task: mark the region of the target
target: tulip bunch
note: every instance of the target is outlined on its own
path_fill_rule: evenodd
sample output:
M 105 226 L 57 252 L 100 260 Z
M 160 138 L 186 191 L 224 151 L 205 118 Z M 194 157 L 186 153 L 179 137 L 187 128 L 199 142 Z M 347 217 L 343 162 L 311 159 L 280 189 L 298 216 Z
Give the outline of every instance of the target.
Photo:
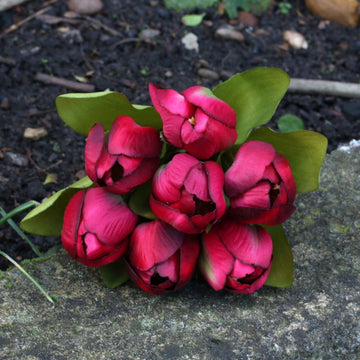
M 282 224 L 295 210 L 296 186 L 289 162 L 268 143 L 256 140 L 249 140 L 236 147 L 231 163 L 226 165 L 220 160 L 223 153 L 233 148 L 237 138 L 237 119 L 235 111 L 224 101 L 216 97 L 212 91 L 204 87 L 195 86 L 180 92 L 151 84 L 149 88 L 151 100 L 163 123 L 162 133 L 150 126 L 141 126 L 129 115 L 118 115 L 107 133 L 101 123 L 94 124 L 88 135 L 85 148 L 85 170 L 95 186 L 78 191 L 71 199 L 66 207 L 61 237 L 63 245 L 72 258 L 88 266 L 104 266 L 122 258 L 129 276 L 140 288 L 156 295 L 179 289 L 191 279 L 197 267 L 210 286 L 216 290 L 225 289 L 232 292 L 246 294 L 254 292 L 264 284 L 270 271 L 273 258 L 273 244 L 271 236 L 263 225 L 272 226 Z M 150 190 L 143 199 L 151 208 L 149 218 L 135 213 L 129 206 L 129 198 L 140 186 L 149 186 Z

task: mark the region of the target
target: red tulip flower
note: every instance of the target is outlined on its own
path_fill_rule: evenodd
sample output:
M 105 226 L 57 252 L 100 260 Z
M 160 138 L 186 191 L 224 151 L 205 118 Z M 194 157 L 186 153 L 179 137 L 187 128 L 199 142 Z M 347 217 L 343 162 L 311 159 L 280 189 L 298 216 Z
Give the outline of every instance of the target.
M 104 128 L 101 123 L 94 125 L 88 136 L 85 148 L 85 169 L 90 179 L 99 186 L 106 186 L 108 191 L 119 194 L 123 194 L 127 193 L 137 186 L 151 179 L 159 164 L 159 155 L 162 147 L 160 139 L 160 135 L 153 127 L 143 127 L 139 125 L 129 116 L 119 116 L 115 120 L 110 130 L 108 137 L 104 135 Z
M 214 290 L 219 290 L 224 289 L 231 292 L 245 294 L 250 294 L 262 287 L 266 280 L 270 271 L 272 260 L 272 253 L 273 247 L 271 238 L 268 232 L 262 227 L 258 225 L 247 225 L 228 219 L 215 224 L 211 229 L 209 233 L 203 235 L 202 248 L 199 260 L 199 266 L 202 273 L 205 278 Z
M 216 162 L 210 161 L 201 162 L 191 155 L 185 153 L 181 153 L 174 156 L 172 160 L 165 166 L 159 169 L 155 174 L 153 180 L 153 187 L 152 194 L 150 198 L 150 206 L 157 217 L 173 226 L 175 228 L 188 234 L 194 234 L 203 232 L 209 224 L 214 223 L 222 217 L 225 212 L 226 206 L 223 192 L 224 176 L 223 170 Z
M 259 141 L 250 141 L 243 144 L 238 151 L 236 155 L 233 163 L 225 175 L 225 193 L 231 199 L 230 213 L 240 221 L 247 223 L 261 223 L 267 225 L 276 225 L 283 222 L 292 215 L 296 208 L 293 204 L 296 194 L 296 185 L 290 167 L 289 163 L 285 157 L 275 151 L 272 145 Z
M 140 288 L 153 294 L 160 294 L 176 290 L 184 286 L 191 278 L 195 269 L 198 256 L 200 250 L 199 239 L 194 235 L 188 235 L 178 231 L 160 220 L 156 220 L 151 222 L 138 225 L 133 232 L 129 244 L 129 249 L 128 254 L 125 259 L 125 263 L 129 276 L 133 282 L 137 284 Z
M 183 148 L 189 153 L 200 159 L 208 159 L 216 153 L 226 149 L 234 144 L 237 138 L 236 123 L 236 115 L 233 109 L 226 103 L 218 98 L 208 89 L 204 87 L 198 86 L 191 87 L 181 93 L 175 91 L 170 89 L 164 89 L 159 86 L 150 83 L 149 88 L 151 99 L 154 106 L 161 116 L 163 123 L 163 133 L 168 142 L 179 148 Z
M 63 227 L 61 235 L 62 244 L 72 258 L 85 265 L 94 267 L 108 264 L 120 258 L 126 252 L 129 238 L 129 236 L 135 227 L 138 219 L 136 215 L 124 204 L 120 196 L 107 192 L 104 188 L 98 187 L 79 191 L 72 197 L 65 210 Z

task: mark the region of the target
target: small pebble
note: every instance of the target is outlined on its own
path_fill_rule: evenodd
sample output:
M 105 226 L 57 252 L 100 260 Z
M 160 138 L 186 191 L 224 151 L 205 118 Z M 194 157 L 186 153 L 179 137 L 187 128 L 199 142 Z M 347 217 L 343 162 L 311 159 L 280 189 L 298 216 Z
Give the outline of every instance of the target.
M 91 15 L 96 13 L 102 10 L 103 6 L 103 4 L 101 0 L 71 0 L 68 2 L 68 6 L 69 10 L 73 11 L 79 14 L 87 15 Z
M 28 159 L 22 155 L 17 153 L 10 152 L 6 152 L 7 156 L 10 160 L 12 164 L 20 167 L 24 167 L 28 165 Z
M 227 40 L 231 40 L 239 42 L 243 42 L 245 40 L 244 35 L 240 32 L 232 28 L 224 27 L 219 27 L 215 32 L 215 37 L 220 39 Z
M 47 136 L 48 132 L 47 131 L 44 127 L 39 127 L 41 128 L 26 128 L 24 132 L 24 138 L 30 139 L 35 141 Z
M 198 71 L 198 75 L 203 78 L 205 78 L 213 80 L 218 80 L 219 78 L 219 74 L 216 72 L 215 71 L 203 68 L 200 68 Z
M 197 53 L 199 50 L 198 38 L 194 33 L 190 32 L 188 32 L 181 40 L 183 44 L 187 50 L 195 50 Z
M 0 108 L 4 110 L 6 110 L 10 109 L 9 99 L 5 97 L 5 98 L 2 99 L 0 104 Z

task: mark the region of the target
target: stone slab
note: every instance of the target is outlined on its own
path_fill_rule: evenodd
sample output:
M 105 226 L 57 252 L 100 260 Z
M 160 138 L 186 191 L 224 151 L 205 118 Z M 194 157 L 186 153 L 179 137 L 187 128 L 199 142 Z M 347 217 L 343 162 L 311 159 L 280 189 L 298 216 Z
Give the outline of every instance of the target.
M 182 290 L 171 295 L 157 296 L 147 294 L 130 283 L 115 289 L 107 289 L 101 281 L 96 270 L 87 268 L 72 261 L 65 252 L 61 251 L 45 261 L 34 261 L 24 266 L 58 301 L 54 308 L 32 284 L 16 269 L 5 272 L 0 280 L 0 359 L 65 359 L 147 359 L 242 359 L 360 359 L 360 147 L 345 152 L 337 151 L 326 157 L 321 176 L 321 188 L 316 192 L 299 195 L 297 199 L 298 210 L 285 226 L 294 253 L 295 269 L 295 280 L 292 287 L 284 289 L 265 287 L 251 295 L 244 296 L 214 291 L 204 282 L 194 280 Z

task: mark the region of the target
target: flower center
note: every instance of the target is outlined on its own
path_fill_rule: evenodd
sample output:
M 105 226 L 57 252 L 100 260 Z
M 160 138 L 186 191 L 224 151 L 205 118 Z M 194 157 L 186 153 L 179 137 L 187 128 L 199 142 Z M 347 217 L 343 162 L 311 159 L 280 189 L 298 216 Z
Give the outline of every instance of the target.
M 271 206 L 274 204 L 280 191 L 280 185 L 278 184 L 271 184 L 271 188 L 269 194 L 269 195 Z
M 196 122 L 195 123 L 195 118 L 193 115 L 192 117 L 188 119 L 189 123 L 193 126 L 195 126 Z

